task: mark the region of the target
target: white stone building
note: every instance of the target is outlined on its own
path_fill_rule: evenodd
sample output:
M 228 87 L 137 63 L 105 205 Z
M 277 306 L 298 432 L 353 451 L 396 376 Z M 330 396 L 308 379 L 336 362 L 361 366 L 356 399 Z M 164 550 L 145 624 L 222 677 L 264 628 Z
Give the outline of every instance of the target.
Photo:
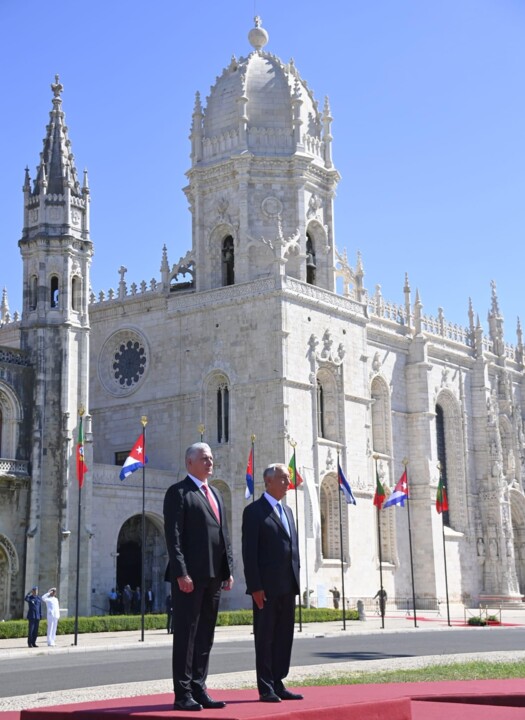
M 295 66 L 265 51 L 268 37 L 258 20 L 248 36 L 253 50 L 246 58 L 230 60 L 203 104 L 197 93 L 191 124 L 191 165 L 185 190 L 193 222 L 188 254 L 171 266 L 168 247 L 159 248 L 160 276 L 150 283 L 128 284 L 124 266 L 117 291 L 93 293 L 89 212 L 90 195 L 87 175 L 78 180 L 62 106 L 62 85 L 53 83 L 53 105 L 35 180 L 26 172 L 21 250 L 24 285 L 21 317 L 10 315 L 5 291 L 0 311 L 0 618 L 20 617 L 25 593 L 32 585 L 57 586 L 61 604 L 72 612 L 75 604 L 77 539 L 80 543 L 79 611 L 86 614 L 106 611 L 110 587 L 140 584 L 142 479 L 140 471 L 121 483 L 118 467 L 141 431 L 140 417 L 147 416 L 145 586 L 154 588 L 157 609 L 164 609 L 166 551 L 163 537 L 162 504 L 166 487 L 184 475 L 184 449 L 203 434 L 216 459 L 214 482 L 225 496 L 233 542 L 237 584 L 223 599 L 223 607 L 248 607 L 239 552 L 247 457 L 255 434 L 256 494 L 262 490 L 262 470 L 269 462 L 290 460 L 293 444 L 304 485 L 288 499 L 297 515 L 302 555 L 302 587 L 319 605 L 332 605 L 331 588 L 342 590 L 341 543 L 346 598 L 372 598 L 379 586 L 379 561 L 389 599 L 415 597 L 423 609 L 446 597 L 472 605 L 480 600 L 519 602 L 525 586 L 524 373 L 521 327 L 515 348 L 506 344 L 494 285 L 487 338 L 471 308 L 468 328 L 424 315 L 418 293 L 413 298 L 407 278 L 403 302 L 395 306 L 365 287 L 361 256 L 352 267 L 345 252 L 337 253 L 334 232 L 335 197 L 339 176 L 332 159 L 332 119 L 327 99 L 321 109 Z M 378 513 L 372 502 L 377 471 L 389 493 L 403 472 L 408 459 L 414 585 L 411 579 L 407 509 L 391 508 Z M 89 470 L 83 490 L 80 529 L 75 461 L 80 406 L 85 408 L 86 459 Z M 450 501 L 444 529 L 434 507 L 440 462 Z M 339 520 L 338 457 L 358 503 L 342 507 L 342 531 Z M 445 583 L 443 544 L 446 549 L 448 587 Z M 378 545 L 378 517 L 381 524 L 381 554 Z

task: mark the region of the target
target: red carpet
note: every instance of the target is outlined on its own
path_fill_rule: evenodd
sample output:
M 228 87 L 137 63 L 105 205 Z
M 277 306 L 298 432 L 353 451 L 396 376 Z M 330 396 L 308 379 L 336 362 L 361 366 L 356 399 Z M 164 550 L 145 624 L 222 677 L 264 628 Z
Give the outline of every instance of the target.
M 174 717 L 225 720 L 439 720 L 512 720 L 525 717 L 525 679 L 512 680 L 499 680 L 413 683 L 321 687 L 307 687 L 300 690 L 305 696 L 303 701 L 286 701 L 275 705 L 260 703 L 255 690 L 213 690 L 213 697 L 227 701 L 227 707 L 220 710 L 204 710 L 198 713 L 172 711 L 173 696 L 169 694 L 109 700 L 24 710 L 19 713 L 0 713 L 0 720 L 136 720 Z

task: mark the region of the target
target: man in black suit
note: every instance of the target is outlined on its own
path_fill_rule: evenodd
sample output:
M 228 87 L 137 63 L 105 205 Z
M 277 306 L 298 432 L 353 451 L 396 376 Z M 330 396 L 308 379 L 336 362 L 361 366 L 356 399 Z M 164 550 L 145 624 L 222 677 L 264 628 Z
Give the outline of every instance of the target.
M 286 689 L 283 682 L 289 671 L 294 631 L 295 598 L 299 591 L 299 556 L 297 535 L 292 511 L 281 503 L 289 486 L 289 470 L 284 464 L 272 464 L 264 472 L 265 491 L 261 498 L 246 507 L 243 514 L 242 531 L 242 550 L 247 593 L 252 595 L 253 603 L 254 629 L 257 682 L 260 700 L 264 702 L 279 702 L 283 700 L 301 700 L 303 696 Z
M 188 448 L 185 458 L 187 475 L 185 479 L 171 486 L 165 495 L 164 504 L 165 537 L 169 556 L 169 577 L 172 588 L 173 618 L 173 674 L 175 697 L 174 710 L 199 710 L 203 708 L 222 708 L 226 703 L 214 700 L 207 694 L 206 685 L 210 653 L 213 642 L 221 589 L 230 590 L 233 584 L 232 570 L 233 564 L 225 511 L 222 498 L 207 482 L 213 471 L 213 457 L 210 447 L 204 443 L 196 443 Z

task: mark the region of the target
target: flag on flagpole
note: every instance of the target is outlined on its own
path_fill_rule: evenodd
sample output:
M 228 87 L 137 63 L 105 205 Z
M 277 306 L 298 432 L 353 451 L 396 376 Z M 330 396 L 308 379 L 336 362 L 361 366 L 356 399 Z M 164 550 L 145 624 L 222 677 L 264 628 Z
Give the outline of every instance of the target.
M 303 479 L 299 473 L 296 468 L 296 461 L 295 452 L 294 452 L 289 462 L 288 468 L 290 476 L 290 480 L 289 482 L 288 489 L 294 489 L 303 483 Z
M 79 425 L 77 447 L 76 454 L 77 476 L 78 483 L 80 488 L 82 488 L 84 480 L 84 477 L 88 469 L 85 462 L 84 451 L 83 422 L 82 416 L 80 416 L 80 420 Z
M 129 454 L 123 465 L 119 475 L 120 480 L 123 480 L 138 469 L 143 467 L 148 462 L 148 458 L 144 456 L 144 448 L 143 435 L 141 434 Z
M 382 509 L 381 508 L 386 496 L 385 491 L 378 474 L 377 469 L 376 470 L 376 488 L 375 493 L 373 499 L 373 503 L 378 509 Z
M 253 496 L 254 492 L 253 462 L 253 445 L 249 454 L 249 456 L 246 471 L 246 483 L 245 498 L 248 499 Z
M 346 500 L 347 504 L 356 504 L 356 501 L 349 484 L 338 461 L 338 476 L 339 486 Z
M 408 487 L 407 472 L 405 470 L 390 496 L 384 503 L 383 508 L 386 508 L 395 505 L 399 505 L 404 508 L 405 502 L 408 498 Z
M 445 485 L 440 474 L 436 497 L 436 509 L 439 515 L 443 512 L 447 512 L 449 508 L 448 507 L 448 499 Z

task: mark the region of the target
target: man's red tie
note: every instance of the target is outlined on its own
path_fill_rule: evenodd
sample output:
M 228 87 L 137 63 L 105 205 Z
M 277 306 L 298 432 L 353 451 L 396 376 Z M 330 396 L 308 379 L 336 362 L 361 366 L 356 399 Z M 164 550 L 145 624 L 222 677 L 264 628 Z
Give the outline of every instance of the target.
M 203 483 L 202 486 L 203 491 L 211 507 L 216 518 L 219 523 L 221 522 L 219 508 L 213 492 L 211 491 L 206 483 Z

